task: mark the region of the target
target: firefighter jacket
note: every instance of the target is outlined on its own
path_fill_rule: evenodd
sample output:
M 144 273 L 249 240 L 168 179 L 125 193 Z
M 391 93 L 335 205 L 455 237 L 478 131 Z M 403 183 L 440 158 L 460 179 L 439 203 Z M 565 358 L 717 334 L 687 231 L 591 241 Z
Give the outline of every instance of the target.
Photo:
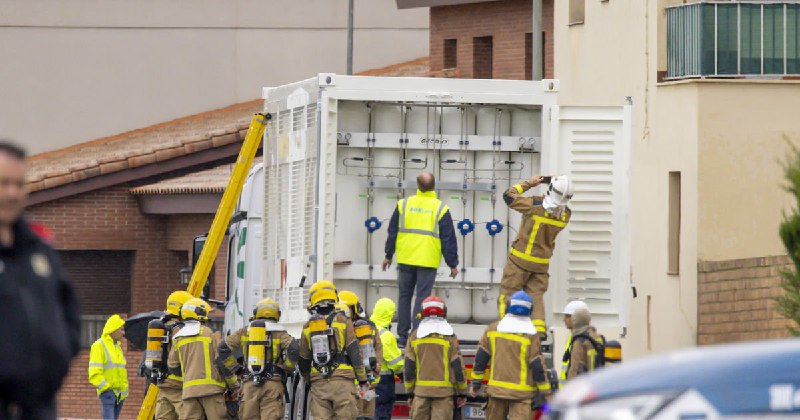
M 432 398 L 436 398 L 456 396 L 466 396 L 466 381 L 464 365 L 461 358 L 458 339 L 455 335 L 446 335 L 435 333 L 422 337 L 417 336 L 418 330 L 413 330 L 410 336 L 405 351 L 404 382 L 406 390 L 410 395 Z
M 448 206 L 436 198 L 435 191 L 422 192 L 418 190 L 416 195 L 400 200 L 390 220 L 388 228 L 388 236 L 385 249 L 386 258 L 391 260 L 396 250 L 398 264 L 431 268 L 439 268 L 443 253 L 447 265 L 452 268 L 458 266 L 458 256 L 456 236 Z
M 570 339 L 568 368 L 566 376 L 566 379 L 569 380 L 579 375 L 594 370 L 597 352 L 590 341 L 579 337 L 573 341 L 571 337 L 576 337 L 580 335 L 588 335 L 597 341 L 601 340 L 594 327 L 590 326 L 583 326 L 578 328 L 574 328 Z
M 326 316 L 327 323 L 333 334 L 332 357 L 332 365 L 336 367 L 327 379 L 345 379 L 350 381 L 357 380 L 360 384 L 367 381 L 362 359 L 352 322 L 346 316 L 339 312 L 334 312 Z M 325 379 L 313 364 L 309 323 L 303 325 L 302 335 L 300 339 L 299 350 L 298 368 L 301 374 L 312 383 Z
M 549 381 L 547 377 L 545 361 L 541 351 L 538 335 L 532 329 L 531 333 L 522 333 L 502 332 L 498 331 L 498 324 L 502 321 L 495 321 L 486 328 L 479 342 L 478 348 L 475 359 L 474 368 L 471 378 L 473 386 L 479 386 L 483 380 L 487 380 L 487 393 L 490 397 L 513 400 L 524 400 L 531 399 L 537 392 L 541 392 L 543 396 L 549 396 L 551 390 Z M 487 363 L 491 366 L 487 373 Z M 529 318 L 525 316 L 527 323 Z
M 159 388 L 166 389 L 182 389 L 183 385 L 183 380 L 182 376 L 177 375 L 171 372 L 170 372 L 164 382 L 158 385 Z M 182 324 L 179 320 L 174 318 L 169 320 L 165 324 L 165 326 L 169 332 L 169 336 L 172 337 L 179 331 Z M 172 343 L 170 340 L 170 348 L 172 347 Z
M 390 326 L 396 307 L 394 302 L 387 298 L 381 298 L 376 302 L 370 319 L 378 329 L 378 333 L 382 347 L 382 357 L 380 369 L 380 375 L 402 374 L 404 365 L 403 355 L 398 347 L 396 337 L 390 330 Z
M 298 359 L 298 342 L 292 336 L 287 333 L 283 327 L 273 321 L 267 321 L 267 335 L 272 339 L 271 357 L 272 363 L 271 372 L 272 376 L 271 380 L 280 381 L 290 372 L 294 369 Z M 242 352 L 244 364 L 248 359 L 248 326 L 245 326 L 226 337 L 220 344 L 218 350 L 217 363 L 223 376 L 234 375 L 239 369 L 246 368 L 240 365 L 233 353 L 238 350 Z
M 556 218 L 550 215 L 542 206 L 543 200 L 542 196 L 525 197 L 521 195 L 532 187 L 527 181 L 522 181 L 508 189 L 503 195 L 504 200 L 510 208 L 520 212 L 523 216 L 519 232 L 512 245 L 510 258 L 518 265 L 529 272 L 548 273 L 549 263 L 554 251 L 556 237 L 567 225 L 571 216 L 571 210 L 567 207 L 560 218 Z
M 183 376 L 183 399 L 196 398 L 221 394 L 225 391 L 226 384 L 214 362 L 219 342 L 218 336 L 214 335 L 210 328 L 195 321 L 188 321 L 174 337 L 168 360 L 168 366 L 174 375 Z
M 126 362 L 120 342 L 113 340 L 110 334 L 124 326 L 125 321 L 117 315 L 111 315 L 105 325 L 101 337 L 92 344 L 90 353 L 88 373 L 90 382 L 96 389 L 98 395 L 108 390 L 113 391 L 121 400 L 126 398 L 128 394 L 128 384 Z
M 569 369 L 569 359 L 565 360 L 564 361 L 562 357 L 562 364 L 559 376 L 560 381 L 559 384 L 561 385 L 566 379 L 567 373 Z M 572 336 L 571 330 L 568 334 L 564 349 L 564 354 L 568 354 Z

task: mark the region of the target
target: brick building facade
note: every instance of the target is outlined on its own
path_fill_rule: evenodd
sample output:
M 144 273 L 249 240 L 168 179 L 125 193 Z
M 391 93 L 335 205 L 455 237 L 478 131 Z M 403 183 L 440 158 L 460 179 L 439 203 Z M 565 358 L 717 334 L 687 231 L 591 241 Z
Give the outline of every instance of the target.
M 532 60 L 531 55 L 531 44 L 534 40 L 531 33 L 532 21 L 532 5 L 530 0 L 505 0 L 430 7 L 430 59 L 431 75 L 437 77 L 514 79 L 531 79 Z M 554 76 L 553 0 L 543 0 L 542 5 L 542 34 L 535 39 L 543 45 L 543 74 L 546 79 Z

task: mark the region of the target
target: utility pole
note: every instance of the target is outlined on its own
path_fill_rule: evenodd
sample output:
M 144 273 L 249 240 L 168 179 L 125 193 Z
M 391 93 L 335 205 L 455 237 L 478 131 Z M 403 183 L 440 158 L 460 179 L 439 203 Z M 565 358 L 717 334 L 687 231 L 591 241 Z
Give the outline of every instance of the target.
M 543 77 L 543 56 L 542 33 L 542 0 L 532 0 L 531 56 L 532 60 L 532 68 L 531 70 L 532 80 L 541 80 Z
M 348 13 L 347 36 L 347 74 L 352 76 L 353 72 L 353 36 L 354 14 L 354 0 L 348 0 Z

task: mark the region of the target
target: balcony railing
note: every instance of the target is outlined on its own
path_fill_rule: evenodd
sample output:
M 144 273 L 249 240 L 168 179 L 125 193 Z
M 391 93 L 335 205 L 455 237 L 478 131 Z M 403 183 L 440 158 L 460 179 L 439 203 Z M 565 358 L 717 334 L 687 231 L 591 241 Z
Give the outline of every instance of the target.
M 788 76 L 800 76 L 800 1 L 794 0 L 779 1 L 747 1 L 703 2 L 667 8 L 667 52 L 668 56 L 667 79 L 674 79 L 698 77 L 753 77 L 776 78 Z

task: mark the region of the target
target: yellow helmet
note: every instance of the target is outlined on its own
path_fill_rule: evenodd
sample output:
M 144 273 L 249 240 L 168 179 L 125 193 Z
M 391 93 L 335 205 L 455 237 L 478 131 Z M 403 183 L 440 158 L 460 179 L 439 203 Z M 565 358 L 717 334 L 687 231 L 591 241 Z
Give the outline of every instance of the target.
M 181 309 L 181 319 L 188 320 L 192 319 L 202 321 L 207 321 L 209 313 L 211 312 L 211 308 L 209 304 L 203 300 L 198 298 L 193 298 L 184 303 Z
M 275 300 L 268 298 L 262 300 L 257 303 L 253 310 L 253 319 L 270 319 L 279 320 L 281 315 L 279 304 Z
M 321 280 L 312 285 L 309 290 L 309 302 L 312 307 L 317 305 L 321 302 L 327 300 L 335 302 L 338 301 L 336 288 L 332 281 L 325 280 Z
M 334 306 L 335 310 L 340 312 L 344 314 L 347 318 L 351 318 L 351 309 L 349 305 L 348 306 L 345 302 L 339 301 L 341 302 L 337 302 Z
M 365 316 L 362 306 L 360 304 L 358 296 L 352 291 L 344 290 L 338 293 L 339 301 L 343 302 L 350 307 L 350 310 L 353 315 L 358 315 L 360 318 Z
M 190 293 L 180 290 L 182 291 L 176 291 L 170 294 L 167 299 L 166 304 L 166 311 L 167 313 L 175 316 L 179 316 L 182 305 L 194 297 Z

